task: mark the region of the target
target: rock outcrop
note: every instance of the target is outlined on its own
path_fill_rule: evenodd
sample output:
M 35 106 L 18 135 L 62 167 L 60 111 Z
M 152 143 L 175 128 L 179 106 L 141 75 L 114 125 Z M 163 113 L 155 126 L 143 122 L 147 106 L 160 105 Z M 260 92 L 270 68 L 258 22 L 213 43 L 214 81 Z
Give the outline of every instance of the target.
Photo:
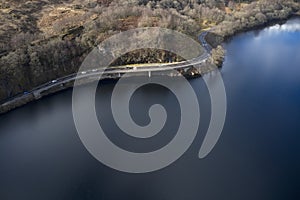
M 220 45 L 218 45 L 217 48 L 214 48 L 211 53 L 210 63 L 211 61 L 211 63 L 216 65 L 218 67 L 222 67 L 225 57 L 226 52 L 224 48 Z

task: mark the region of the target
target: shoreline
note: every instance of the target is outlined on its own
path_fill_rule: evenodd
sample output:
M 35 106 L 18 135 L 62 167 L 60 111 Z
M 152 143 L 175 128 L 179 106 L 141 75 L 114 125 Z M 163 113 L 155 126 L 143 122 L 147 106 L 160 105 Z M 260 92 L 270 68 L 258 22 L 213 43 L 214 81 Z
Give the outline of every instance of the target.
M 37 101 L 45 97 L 56 94 L 57 93 L 65 91 L 74 87 L 74 81 L 70 81 L 69 83 L 63 86 L 56 86 L 46 91 L 42 94 L 39 96 L 34 96 L 34 94 L 28 94 L 21 97 L 17 99 L 14 99 L 8 102 L 6 102 L 0 105 L 0 115 L 5 114 L 11 111 L 26 105 L 29 103 Z M 106 79 L 101 79 L 100 81 L 112 83 L 115 83 L 120 78 L 110 78 L 108 79 L 104 78 Z M 82 81 L 81 85 L 89 84 L 90 83 L 95 81 L 97 80 L 87 80 L 87 79 Z M 194 75 L 192 76 L 188 76 L 185 78 L 189 79 L 193 79 L 201 77 L 201 75 Z M 140 76 L 138 77 L 145 78 L 149 78 L 146 76 Z M 175 79 L 178 77 L 174 76 L 171 78 Z
M 224 42 L 228 42 L 229 41 L 234 37 L 240 34 L 242 34 L 248 32 L 260 30 L 269 27 L 273 26 L 277 24 L 282 25 L 286 23 L 288 21 L 294 18 L 298 18 L 300 17 L 300 13 L 292 13 L 287 19 L 271 20 L 263 24 L 255 26 L 249 29 L 245 28 L 245 30 L 240 30 L 233 34 L 234 35 L 229 35 L 224 38 Z
M 16 109 L 25 105 L 29 103 L 59 92 L 73 88 L 74 84 L 74 79 L 77 74 L 71 79 L 66 82 L 53 85 L 49 87 L 41 92 L 34 92 L 35 88 L 29 93 L 21 95 L 1 104 L 0 105 L 0 115 L 4 114 L 12 110 Z M 205 62 L 204 67 L 202 64 L 198 69 L 192 65 L 184 68 L 188 70 L 178 71 L 177 69 L 177 74 L 174 74 L 167 71 L 163 74 L 157 74 L 156 75 L 154 71 L 153 77 L 162 76 L 166 76 L 171 77 L 175 79 L 179 76 L 183 76 L 188 79 L 192 79 L 200 77 L 216 69 L 212 64 Z M 103 77 L 99 80 L 93 76 L 87 77 L 79 77 L 80 85 L 84 85 L 96 81 L 104 81 L 102 82 L 108 81 L 114 83 L 122 77 Z M 131 76 L 134 77 L 149 78 L 148 73 L 144 74 L 137 73 L 139 74 Z M 159 70 L 158 73 L 162 73 Z
M 15 98 L 9 101 L 5 102 L 0 105 L 0 115 L 1 115 L 30 103 L 38 100 L 42 98 L 68 89 L 73 88 L 74 81 L 70 80 L 72 81 L 67 82 L 67 83 L 51 87 L 50 89 L 36 96 L 32 93 L 23 95 Z M 237 35 L 251 31 L 260 30 L 272 26 L 276 24 L 282 24 L 286 23 L 289 19 L 300 17 L 300 12 L 297 13 L 293 13 L 285 19 L 272 19 L 267 22 L 250 27 L 246 27 L 236 31 L 232 34 L 226 35 L 223 38 L 219 35 L 213 35 L 212 36 L 213 32 L 209 32 L 205 40 L 215 48 L 216 46 L 229 41 Z M 190 79 L 195 78 L 201 77 L 202 74 L 208 73 L 212 71 L 208 65 L 207 67 L 207 71 L 203 73 L 190 75 L 187 74 L 186 78 Z M 99 80 L 102 81 L 108 80 L 113 81 L 117 81 L 119 78 L 106 78 Z M 88 79 L 83 81 L 83 84 L 86 84 L 90 82 L 96 80 L 90 80 Z M 215 37 L 219 37 L 218 39 Z
M 206 39 L 209 44 L 214 48 L 216 48 L 216 46 L 220 45 L 225 42 L 229 42 L 232 38 L 240 34 L 253 31 L 265 29 L 265 28 L 273 26 L 277 24 L 281 25 L 294 18 L 300 18 L 300 10 L 299 12 L 293 13 L 292 13 L 286 17 L 288 18 L 282 19 L 272 19 L 264 23 L 249 27 L 245 27 L 237 30 L 231 34 L 229 34 L 222 36 L 217 34 L 213 32 L 208 32 L 208 35 Z M 213 30 L 216 27 L 212 27 Z

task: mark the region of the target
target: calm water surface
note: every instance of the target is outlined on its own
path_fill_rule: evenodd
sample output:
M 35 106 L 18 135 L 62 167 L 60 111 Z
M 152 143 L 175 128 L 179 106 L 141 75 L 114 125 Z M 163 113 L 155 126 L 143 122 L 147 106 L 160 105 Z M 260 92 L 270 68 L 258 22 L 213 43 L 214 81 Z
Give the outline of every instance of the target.
M 198 135 L 189 150 L 176 162 L 163 170 L 146 174 L 127 174 L 113 170 L 101 164 L 90 155 L 82 144 L 76 132 L 72 116 L 71 103 L 72 90 L 66 91 L 43 99 L 11 112 L 0 117 L 0 200 L 31 200 L 35 199 L 52 200 L 102 199 L 109 200 L 138 199 L 151 200 L 155 199 L 168 200 L 196 199 L 215 200 L 223 199 L 238 200 L 265 200 L 300 199 L 299 191 L 300 169 L 300 19 L 294 19 L 283 25 L 239 35 L 226 44 L 227 52 L 226 62 L 222 70 L 228 101 L 228 111 L 224 130 L 218 144 L 207 158 L 200 160 L 197 156 L 209 123 L 210 113 L 210 100 L 206 86 L 202 78 L 190 81 L 198 96 L 201 110 L 201 120 Z M 133 119 L 140 125 L 146 125 L 149 121 L 147 113 L 150 106 L 157 103 L 164 105 L 169 115 L 167 123 L 161 133 L 151 139 L 145 140 L 134 139 L 122 134 L 113 121 L 109 106 L 113 85 L 105 83 L 97 95 L 97 104 L 98 116 L 104 129 L 112 141 L 125 149 L 141 152 L 145 152 L 161 148 L 173 138 L 178 127 L 180 110 L 174 95 L 165 88 L 155 85 L 146 86 L 138 90 L 132 98 L 130 107 Z M 213 74 L 209 76 L 213 79 Z

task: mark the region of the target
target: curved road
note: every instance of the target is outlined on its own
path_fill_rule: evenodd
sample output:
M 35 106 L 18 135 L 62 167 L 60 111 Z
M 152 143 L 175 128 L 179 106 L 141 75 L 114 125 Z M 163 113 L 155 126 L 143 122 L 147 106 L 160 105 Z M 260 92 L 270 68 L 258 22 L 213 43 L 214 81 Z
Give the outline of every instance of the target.
M 172 70 L 189 68 L 192 64 L 194 66 L 202 64 L 206 62 L 210 56 L 210 54 L 212 47 L 206 42 L 205 37 L 208 32 L 206 31 L 199 35 L 199 41 L 206 51 L 201 56 L 188 61 L 181 62 L 177 63 L 163 64 L 154 64 L 147 66 L 134 67 L 129 65 L 111 68 L 103 72 L 98 69 L 93 69 L 91 70 L 73 74 L 54 80 L 39 86 L 30 91 L 26 92 L 20 94 L 5 100 L 0 104 L 0 107 L 27 97 L 29 95 L 34 95 L 35 97 L 39 96 L 42 92 L 70 82 L 76 79 L 80 79 L 94 76 L 105 75 L 108 77 L 114 78 L 112 77 L 118 78 L 117 74 L 121 74 L 130 73 L 136 73 L 147 72 L 151 75 L 151 72 L 168 71 Z

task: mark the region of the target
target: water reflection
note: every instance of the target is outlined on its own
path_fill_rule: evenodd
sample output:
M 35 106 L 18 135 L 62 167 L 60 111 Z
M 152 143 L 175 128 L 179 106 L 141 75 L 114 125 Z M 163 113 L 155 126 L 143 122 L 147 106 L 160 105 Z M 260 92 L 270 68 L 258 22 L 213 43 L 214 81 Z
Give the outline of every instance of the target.
M 288 32 L 293 32 L 300 31 L 300 19 L 298 18 L 294 18 L 296 19 L 293 19 L 282 25 L 278 25 L 278 24 L 265 29 L 266 32 L 279 33 L 283 31 Z

